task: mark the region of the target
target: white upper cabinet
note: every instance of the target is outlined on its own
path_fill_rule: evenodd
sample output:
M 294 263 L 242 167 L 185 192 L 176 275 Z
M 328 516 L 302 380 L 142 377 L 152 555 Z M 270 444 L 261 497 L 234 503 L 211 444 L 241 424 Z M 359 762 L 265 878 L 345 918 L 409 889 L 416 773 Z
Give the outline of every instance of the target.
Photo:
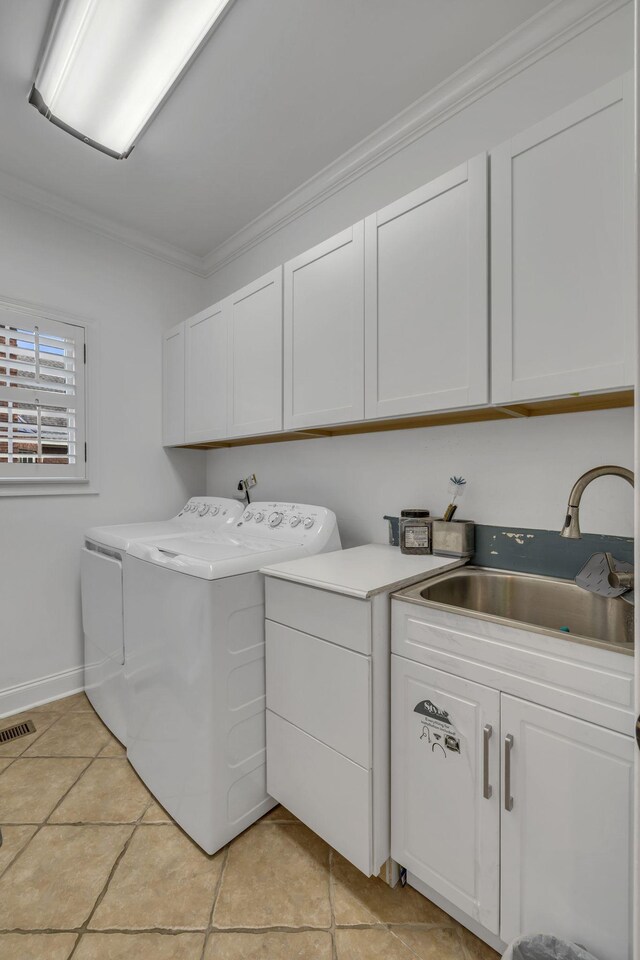
M 627 387 L 634 383 L 633 288 L 635 244 L 633 222 L 633 92 L 630 79 L 622 77 L 497 148 L 491 155 L 492 235 L 492 402 L 500 403 Z
M 366 418 L 379 418 L 482 404 L 488 402 L 488 360 L 487 159 L 483 153 L 365 220 L 365 348 Z
M 185 323 L 184 322 L 173 327 L 164 334 L 162 352 L 162 431 L 163 443 L 166 447 L 185 443 Z
M 284 428 L 289 429 L 362 420 L 364 416 L 364 225 L 362 221 L 285 264 L 284 271 Z
M 185 424 L 186 442 L 198 442 L 214 440 L 227 437 L 227 324 L 221 303 L 207 309 L 186 321 L 185 362 L 186 383 L 185 388 Z
M 246 286 L 225 300 L 223 307 L 227 319 L 228 341 L 228 437 L 235 437 L 275 432 L 282 429 L 282 266 Z

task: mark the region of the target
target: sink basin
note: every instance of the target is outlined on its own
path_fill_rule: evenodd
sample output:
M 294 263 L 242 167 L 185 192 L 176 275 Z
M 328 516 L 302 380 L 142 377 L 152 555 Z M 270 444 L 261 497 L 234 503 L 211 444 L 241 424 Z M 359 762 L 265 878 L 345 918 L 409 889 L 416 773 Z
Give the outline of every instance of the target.
M 571 581 L 521 573 L 474 567 L 466 567 L 453 570 L 406 589 L 394 595 L 401 599 L 513 626 L 632 654 L 634 649 L 633 606 L 619 598 L 605 598 L 584 590 Z

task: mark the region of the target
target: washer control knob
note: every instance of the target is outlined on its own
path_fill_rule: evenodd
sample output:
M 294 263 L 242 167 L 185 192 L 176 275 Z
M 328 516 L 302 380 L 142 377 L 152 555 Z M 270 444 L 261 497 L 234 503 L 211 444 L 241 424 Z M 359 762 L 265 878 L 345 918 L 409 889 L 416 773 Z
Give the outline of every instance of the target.
M 297 527 L 301 521 L 301 517 L 294 515 L 290 518 L 289 523 L 291 527 Z
M 209 509 L 212 516 L 216 516 L 220 511 L 220 507 L 216 505 L 212 505 Z
M 189 512 L 193 512 L 197 510 L 198 505 L 194 503 L 191 503 L 188 507 Z
M 310 517 L 306 517 L 304 520 L 304 526 L 306 529 L 310 529 L 314 524 L 314 518 Z
M 209 505 L 205 504 L 201 505 L 198 511 L 198 515 L 202 517 L 206 515 L 209 511 L 210 509 Z
M 276 527 L 282 522 L 283 518 L 283 514 L 279 512 L 273 512 L 269 517 L 269 525 L 272 527 Z
M 262 522 L 264 518 L 264 514 L 261 512 L 257 512 L 255 515 L 255 521 L 258 523 Z

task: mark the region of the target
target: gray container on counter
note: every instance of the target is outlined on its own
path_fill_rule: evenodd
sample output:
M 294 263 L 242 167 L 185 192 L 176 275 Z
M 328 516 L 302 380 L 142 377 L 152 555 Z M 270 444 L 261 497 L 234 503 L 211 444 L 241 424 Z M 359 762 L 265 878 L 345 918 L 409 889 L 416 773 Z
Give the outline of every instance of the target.
M 468 558 L 473 555 L 475 544 L 475 525 L 473 521 L 461 520 L 446 521 L 442 520 L 434 520 L 432 529 L 433 551 L 435 555 L 459 558 Z
M 433 521 L 428 510 L 420 508 L 403 509 L 401 512 L 399 532 L 400 536 L 400 547 L 402 553 L 412 555 L 423 555 L 432 553 L 432 527 Z

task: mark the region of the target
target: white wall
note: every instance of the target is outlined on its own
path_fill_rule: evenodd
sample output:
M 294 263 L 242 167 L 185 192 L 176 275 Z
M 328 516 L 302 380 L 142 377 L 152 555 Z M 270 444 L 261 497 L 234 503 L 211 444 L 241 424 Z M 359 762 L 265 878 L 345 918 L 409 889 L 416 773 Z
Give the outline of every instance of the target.
M 447 479 L 453 471 L 469 478 L 469 490 L 459 511 L 483 523 L 558 529 L 572 482 L 585 470 L 599 463 L 611 462 L 633 467 L 632 411 L 623 410 L 516 421 L 464 425 L 219 450 L 208 453 L 208 491 L 228 494 L 239 478 L 255 471 L 260 479 L 254 498 L 294 500 L 328 505 L 337 512 L 345 546 L 386 539 L 382 515 L 413 504 L 439 511 L 446 505 Z M 633 7 L 629 4 L 502 86 L 288 225 L 212 276 L 208 284 L 208 303 L 214 302 L 277 265 L 481 151 L 486 150 L 628 70 L 633 66 Z M 584 531 L 633 536 L 631 492 L 619 480 L 599 480 L 584 498 L 583 527 Z
M 209 453 L 208 491 L 228 495 L 239 479 L 255 471 L 259 483 L 252 492 L 254 500 L 276 500 L 320 504 L 336 511 L 344 546 L 387 541 L 385 514 L 398 515 L 402 507 L 425 507 L 440 516 L 448 502 L 448 479 L 452 474 L 463 475 L 468 481 L 457 515 L 487 524 L 560 530 L 571 486 L 582 472 L 600 463 L 620 464 L 633 469 L 633 410 L 622 410 L 448 426 L 232 448 Z M 580 512 L 583 531 L 633 537 L 633 491 L 618 478 L 601 478 L 585 494 Z
M 32 208 L 0 197 L 0 297 L 36 303 L 94 321 L 99 333 L 99 355 L 89 357 L 88 376 L 99 375 L 98 434 L 87 439 L 99 456 L 98 495 L 0 497 L 0 716 L 6 705 L 30 705 L 46 694 L 77 686 L 82 660 L 79 582 L 79 559 L 83 530 L 92 525 L 167 516 L 175 513 L 185 499 L 204 488 L 204 462 L 196 451 L 165 451 L 161 444 L 161 330 L 196 311 L 202 299 L 201 282 L 190 274 Z M 16 692 L 15 686 L 70 671 L 60 682 Z

